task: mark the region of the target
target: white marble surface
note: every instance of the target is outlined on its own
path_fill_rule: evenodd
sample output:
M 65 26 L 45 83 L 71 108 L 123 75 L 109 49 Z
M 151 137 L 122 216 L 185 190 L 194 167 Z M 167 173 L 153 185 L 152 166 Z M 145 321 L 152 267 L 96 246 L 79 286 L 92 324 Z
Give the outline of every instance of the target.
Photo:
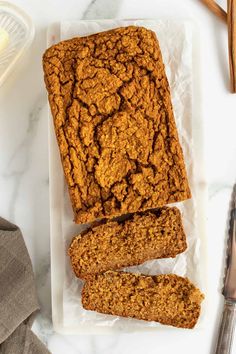
M 236 175 L 236 96 L 229 94 L 227 89 L 228 83 L 227 36 L 225 25 L 216 19 L 196 0 L 113 0 L 49 0 L 15 0 L 15 4 L 21 7 L 31 15 L 36 27 L 35 41 L 22 62 L 17 67 L 14 73 L 0 89 L 0 215 L 16 223 L 21 227 L 33 264 L 36 276 L 41 312 L 36 321 L 33 328 L 53 354 L 72 354 L 76 353 L 91 354 L 140 354 L 145 352 L 149 354 L 192 353 L 206 354 L 212 352 L 222 301 L 221 292 L 229 198 Z M 199 23 L 202 51 L 202 100 L 205 135 L 205 153 L 209 186 L 208 221 L 208 279 L 209 287 L 207 296 L 209 300 L 206 329 L 202 331 L 163 332 L 138 334 L 124 334 L 109 336 L 63 336 L 53 332 L 50 313 L 50 273 L 49 238 L 48 156 L 47 116 L 46 97 L 42 76 L 41 57 L 46 45 L 46 28 L 51 22 L 67 19 L 115 18 L 129 18 L 192 17 Z M 232 353 L 236 352 L 236 341 Z

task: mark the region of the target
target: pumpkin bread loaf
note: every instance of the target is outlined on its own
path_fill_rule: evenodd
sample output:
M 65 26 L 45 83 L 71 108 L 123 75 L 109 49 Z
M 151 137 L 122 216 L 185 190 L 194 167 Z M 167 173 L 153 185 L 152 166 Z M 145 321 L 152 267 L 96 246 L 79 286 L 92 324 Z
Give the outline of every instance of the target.
M 172 108 L 170 90 L 158 41 L 153 31 L 141 27 L 129 26 L 95 34 L 85 37 L 79 37 L 60 42 L 47 50 L 43 57 L 43 64 L 46 86 L 54 122 L 55 131 L 73 208 L 75 223 L 87 223 L 99 218 L 107 218 L 163 206 L 167 204 L 187 199 L 191 196 L 186 173 L 182 150 L 179 141 Z

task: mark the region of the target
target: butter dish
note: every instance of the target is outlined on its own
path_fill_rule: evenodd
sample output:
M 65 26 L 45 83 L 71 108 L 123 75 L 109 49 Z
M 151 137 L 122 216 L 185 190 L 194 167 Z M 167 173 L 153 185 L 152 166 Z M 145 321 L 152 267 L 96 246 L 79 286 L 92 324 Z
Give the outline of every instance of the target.
M 8 2 L 4 1 L 0 1 L 0 68 L 0 87 L 6 78 L 13 70 L 15 65 L 18 60 L 25 52 L 32 42 L 34 35 L 35 31 L 34 26 L 29 16 L 20 9 L 14 5 Z

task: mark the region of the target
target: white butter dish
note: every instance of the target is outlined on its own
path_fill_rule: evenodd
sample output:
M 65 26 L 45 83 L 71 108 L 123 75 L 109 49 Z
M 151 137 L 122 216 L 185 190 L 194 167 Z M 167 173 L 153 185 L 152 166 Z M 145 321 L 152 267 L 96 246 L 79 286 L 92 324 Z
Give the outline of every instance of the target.
M 0 1 L 0 29 L 2 29 L 2 33 L 7 33 L 8 37 L 7 39 L 7 43 L 4 43 L 4 47 L 0 52 L 0 87 L 8 75 L 10 74 L 19 58 L 23 55 L 27 48 L 29 47 L 33 40 L 35 31 L 34 26 L 29 16 L 20 9 L 14 5 L 8 2 L 4 1 Z

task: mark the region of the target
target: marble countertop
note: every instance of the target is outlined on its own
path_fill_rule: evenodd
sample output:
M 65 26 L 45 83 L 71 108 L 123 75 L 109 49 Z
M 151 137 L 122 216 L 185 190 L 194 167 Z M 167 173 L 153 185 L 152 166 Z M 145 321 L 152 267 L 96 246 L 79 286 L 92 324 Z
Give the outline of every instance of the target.
M 145 352 L 149 354 L 192 353 L 206 354 L 212 352 L 214 345 L 214 338 L 217 332 L 222 303 L 221 291 L 223 274 L 229 200 L 236 173 L 236 96 L 228 93 L 228 66 L 226 25 L 213 17 L 198 0 L 144 0 L 70 0 L 64 1 L 60 0 L 14 0 L 15 4 L 23 8 L 32 18 L 36 27 L 36 34 L 34 42 L 24 58 L 19 64 L 13 74 L 0 89 L 0 156 L 0 215 L 12 221 L 21 227 L 33 263 L 41 308 L 41 312 L 32 328 L 53 354 L 72 354 L 76 353 L 93 354 L 141 354 Z M 49 221 L 48 141 L 47 104 L 41 65 L 41 57 L 46 47 L 46 30 L 50 23 L 66 19 L 117 18 L 186 18 L 191 17 L 198 23 L 201 40 L 201 62 L 202 90 L 201 101 L 203 114 L 205 138 L 205 155 L 209 188 L 208 207 L 208 233 L 207 237 L 208 247 L 208 299 L 207 324 L 205 330 L 176 332 L 160 331 L 153 333 L 124 334 L 105 336 L 64 336 L 54 332 L 51 323 Z M 236 353 L 236 340 L 233 348 Z

